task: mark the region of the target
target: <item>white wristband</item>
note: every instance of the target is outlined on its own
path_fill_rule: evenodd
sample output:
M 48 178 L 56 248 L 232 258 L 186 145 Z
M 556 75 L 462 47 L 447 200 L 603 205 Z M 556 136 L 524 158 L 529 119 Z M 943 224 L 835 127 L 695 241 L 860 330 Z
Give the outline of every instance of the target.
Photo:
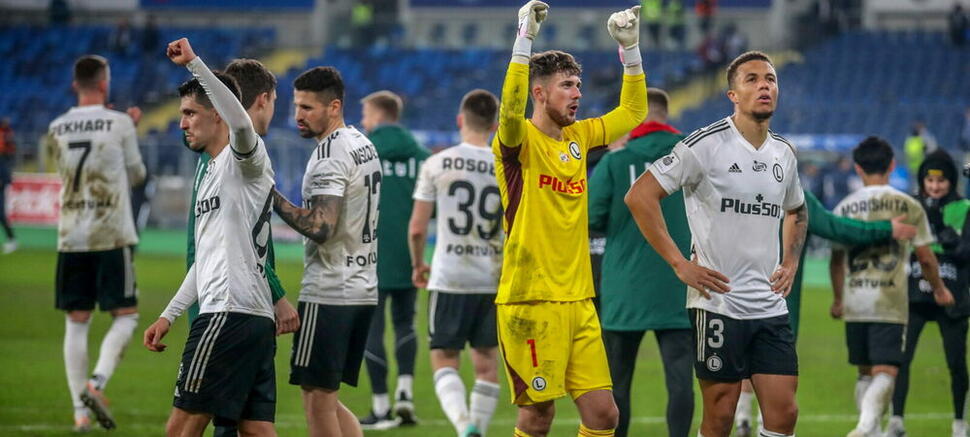
M 636 44 L 628 48 L 623 48 L 621 45 L 618 49 L 620 60 L 623 65 L 628 67 L 631 66 L 642 64 L 641 54 L 639 50 L 639 46 L 640 45 Z
M 533 42 L 530 38 L 523 36 L 517 36 L 513 46 L 513 55 L 523 56 L 527 58 L 531 57 L 532 51 L 532 46 Z

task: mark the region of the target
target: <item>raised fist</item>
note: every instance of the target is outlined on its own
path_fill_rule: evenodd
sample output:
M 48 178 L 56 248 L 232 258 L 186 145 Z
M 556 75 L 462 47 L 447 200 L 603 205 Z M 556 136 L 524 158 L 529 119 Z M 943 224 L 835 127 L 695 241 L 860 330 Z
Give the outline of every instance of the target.
M 627 49 L 637 45 L 639 41 L 639 14 L 640 6 L 634 6 L 632 8 L 614 13 L 609 17 L 607 25 L 610 36 L 623 48 Z
M 184 66 L 197 57 L 192 48 L 187 38 L 182 38 L 168 44 L 166 53 L 172 62 L 180 66 Z
M 534 39 L 538 32 L 541 24 L 547 17 L 549 6 L 544 2 L 537 0 L 531 0 L 522 7 L 518 13 L 518 36 Z

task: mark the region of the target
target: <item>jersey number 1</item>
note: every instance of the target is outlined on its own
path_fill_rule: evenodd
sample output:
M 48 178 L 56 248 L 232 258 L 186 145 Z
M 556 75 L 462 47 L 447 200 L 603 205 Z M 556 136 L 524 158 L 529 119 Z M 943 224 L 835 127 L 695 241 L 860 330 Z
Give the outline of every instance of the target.
M 68 144 L 68 149 L 83 149 L 83 151 L 76 171 L 74 176 L 73 185 L 73 192 L 77 192 L 79 188 L 83 167 L 91 149 L 91 141 L 83 141 L 81 142 L 72 142 Z

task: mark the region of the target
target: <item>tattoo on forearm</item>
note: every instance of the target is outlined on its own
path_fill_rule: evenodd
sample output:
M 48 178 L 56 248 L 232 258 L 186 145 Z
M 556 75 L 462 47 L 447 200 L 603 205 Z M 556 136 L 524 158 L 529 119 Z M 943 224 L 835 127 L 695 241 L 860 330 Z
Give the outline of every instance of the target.
M 319 244 L 323 243 L 331 237 L 336 225 L 340 210 L 342 197 L 325 195 L 313 196 L 310 200 L 307 208 L 301 208 L 293 204 L 274 189 L 273 196 L 274 210 L 288 225 L 301 234 Z
M 793 256 L 800 257 L 803 246 L 807 236 L 807 229 L 808 221 L 807 208 L 803 205 L 796 210 L 794 225 L 794 229 L 795 233 L 791 242 L 788 248 L 789 253 Z

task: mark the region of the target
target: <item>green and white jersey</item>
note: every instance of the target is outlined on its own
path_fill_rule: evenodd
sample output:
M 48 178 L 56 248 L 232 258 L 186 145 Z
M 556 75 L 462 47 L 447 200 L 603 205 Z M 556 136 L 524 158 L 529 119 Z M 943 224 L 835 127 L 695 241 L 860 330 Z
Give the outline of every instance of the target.
M 907 216 L 905 222 L 917 227 L 917 235 L 911 242 L 895 240 L 884 244 L 868 246 L 838 247 L 847 252 L 848 275 L 843 296 L 844 308 L 844 320 L 851 322 L 865 322 L 908 323 L 908 284 L 906 266 L 911 248 L 932 244 L 934 240 L 925 212 L 919 202 L 910 196 L 887 185 L 874 185 L 865 187 L 851 194 L 836 206 L 834 212 L 839 215 L 866 221 L 888 220 L 901 215 Z

